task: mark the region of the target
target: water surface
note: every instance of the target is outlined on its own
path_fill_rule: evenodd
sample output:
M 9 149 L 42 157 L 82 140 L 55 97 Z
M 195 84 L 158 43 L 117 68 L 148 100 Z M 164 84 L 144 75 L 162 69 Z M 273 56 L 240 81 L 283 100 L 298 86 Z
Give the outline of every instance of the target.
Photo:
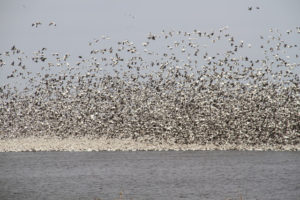
M 28 200 L 35 199 L 93 199 L 97 197 L 103 199 L 117 199 L 122 190 L 124 199 L 226 199 L 230 198 L 237 199 L 242 195 L 243 199 L 281 199 L 297 200 L 300 195 L 300 154 L 296 152 L 249 152 L 227 151 L 190 151 L 182 152 L 171 151 L 167 152 L 36 152 L 0 153 L 0 199 Z

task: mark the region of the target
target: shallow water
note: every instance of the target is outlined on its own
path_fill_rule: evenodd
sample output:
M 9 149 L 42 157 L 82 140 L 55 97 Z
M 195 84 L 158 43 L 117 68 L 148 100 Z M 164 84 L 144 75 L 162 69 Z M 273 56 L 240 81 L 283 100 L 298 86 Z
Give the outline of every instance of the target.
M 117 199 L 122 190 L 124 199 L 226 199 L 230 198 L 237 199 L 241 196 L 245 199 L 299 199 L 300 193 L 300 152 L 250 152 L 228 151 L 192 151 L 180 152 L 170 151 L 168 152 L 46 152 L 0 153 L 0 199 L 23 199 L 93 199 L 97 197 L 103 199 Z

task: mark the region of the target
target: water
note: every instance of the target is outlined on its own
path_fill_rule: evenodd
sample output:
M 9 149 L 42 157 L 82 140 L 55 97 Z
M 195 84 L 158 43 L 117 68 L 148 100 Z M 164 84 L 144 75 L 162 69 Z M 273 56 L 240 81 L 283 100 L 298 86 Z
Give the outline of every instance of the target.
M 0 200 L 11 199 L 15 200 L 38 199 L 93 199 L 97 197 L 103 199 L 117 199 L 122 191 L 124 199 L 227 199 L 240 199 L 241 195 L 243 199 L 278 199 L 299 200 L 300 194 L 300 152 L 249 152 L 227 151 L 193 151 L 179 152 L 172 151 L 168 152 L 44 152 L 0 153 Z

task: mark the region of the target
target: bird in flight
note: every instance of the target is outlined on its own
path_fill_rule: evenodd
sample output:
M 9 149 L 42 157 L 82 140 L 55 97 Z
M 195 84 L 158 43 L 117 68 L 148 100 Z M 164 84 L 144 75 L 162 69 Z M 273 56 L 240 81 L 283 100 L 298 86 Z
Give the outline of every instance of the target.
M 56 26 L 56 23 L 52 21 L 52 22 L 49 23 L 49 26 L 53 26 L 51 25 Z
M 36 29 L 39 25 L 42 25 L 42 23 L 40 22 L 34 22 L 33 24 L 32 22 L 32 27 L 34 27 L 35 25 Z

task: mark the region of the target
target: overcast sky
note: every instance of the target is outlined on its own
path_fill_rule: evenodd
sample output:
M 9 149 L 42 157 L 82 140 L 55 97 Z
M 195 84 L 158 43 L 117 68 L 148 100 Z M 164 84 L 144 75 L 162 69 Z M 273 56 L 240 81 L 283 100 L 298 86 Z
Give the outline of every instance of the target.
M 50 54 L 56 52 L 62 55 L 71 54 L 69 62 L 74 65 L 79 55 L 86 57 L 90 55 L 91 47 L 88 43 L 105 35 L 111 38 L 106 44 L 114 47 L 118 41 L 130 40 L 139 48 L 149 33 L 159 34 L 162 30 L 169 31 L 173 30 L 177 31 L 190 32 L 194 30 L 210 32 L 228 25 L 230 34 L 234 36 L 237 41 L 242 40 L 246 43 L 252 43 L 252 49 L 244 48 L 241 53 L 261 59 L 264 55 L 260 45 L 259 35 L 270 35 L 269 28 L 278 29 L 284 33 L 289 29 L 300 27 L 300 0 L 205 0 L 131 0 L 11 0 L 0 0 L 0 53 L 10 50 L 13 45 L 25 52 L 29 57 L 28 61 L 23 61 L 27 67 L 33 67 L 32 71 L 39 72 L 42 65 L 36 67 L 33 63 L 29 63 L 32 53 L 45 47 Z M 299 33 L 290 38 L 289 44 L 298 44 L 299 47 L 291 50 L 291 59 L 294 59 L 294 54 L 298 53 L 300 45 Z M 4 67 L 0 71 L 0 84 L 7 83 L 6 77 L 14 68 Z M 213 53 L 226 50 L 220 43 L 219 47 L 213 47 Z M 12 57 L 1 56 L 7 64 L 12 62 Z M 43 23 L 37 28 L 31 26 L 33 22 Z M 48 26 L 51 21 L 56 22 L 56 26 Z M 163 48 L 157 47 L 161 54 Z M 155 44 L 163 46 L 159 41 Z M 247 9 L 252 6 L 251 12 Z
M 140 0 L 111 0 L 107 1 L 99 0 L 42 0 L 0 0 L 0 51 L 2 52 L 15 45 L 25 51 L 33 51 L 46 46 L 50 51 L 59 51 L 80 54 L 85 54 L 88 47 L 88 42 L 103 35 L 107 35 L 116 40 L 123 40 L 127 39 L 138 42 L 143 41 L 149 32 L 156 33 L 165 30 L 176 30 L 191 31 L 195 29 L 206 31 L 216 30 L 223 26 L 228 25 L 230 32 L 245 41 L 255 41 L 259 34 L 263 34 L 267 32 L 270 27 L 277 28 L 284 30 L 300 26 L 299 20 L 300 18 L 300 0 L 266 0 L 262 1 L 250 0 L 211 0 L 207 1 L 195 0 L 151 0 L 146 1 Z M 39 21 L 43 23 L 38 29 L 31 26 L 31 23 Z M 56 22 L 57 27 L 49 27 L 48 24 L 52 21 Z M 253 7 L 252 12 L 248 11 L 249 6 Z M 254 8 L 259 5 L 259 10 Z

